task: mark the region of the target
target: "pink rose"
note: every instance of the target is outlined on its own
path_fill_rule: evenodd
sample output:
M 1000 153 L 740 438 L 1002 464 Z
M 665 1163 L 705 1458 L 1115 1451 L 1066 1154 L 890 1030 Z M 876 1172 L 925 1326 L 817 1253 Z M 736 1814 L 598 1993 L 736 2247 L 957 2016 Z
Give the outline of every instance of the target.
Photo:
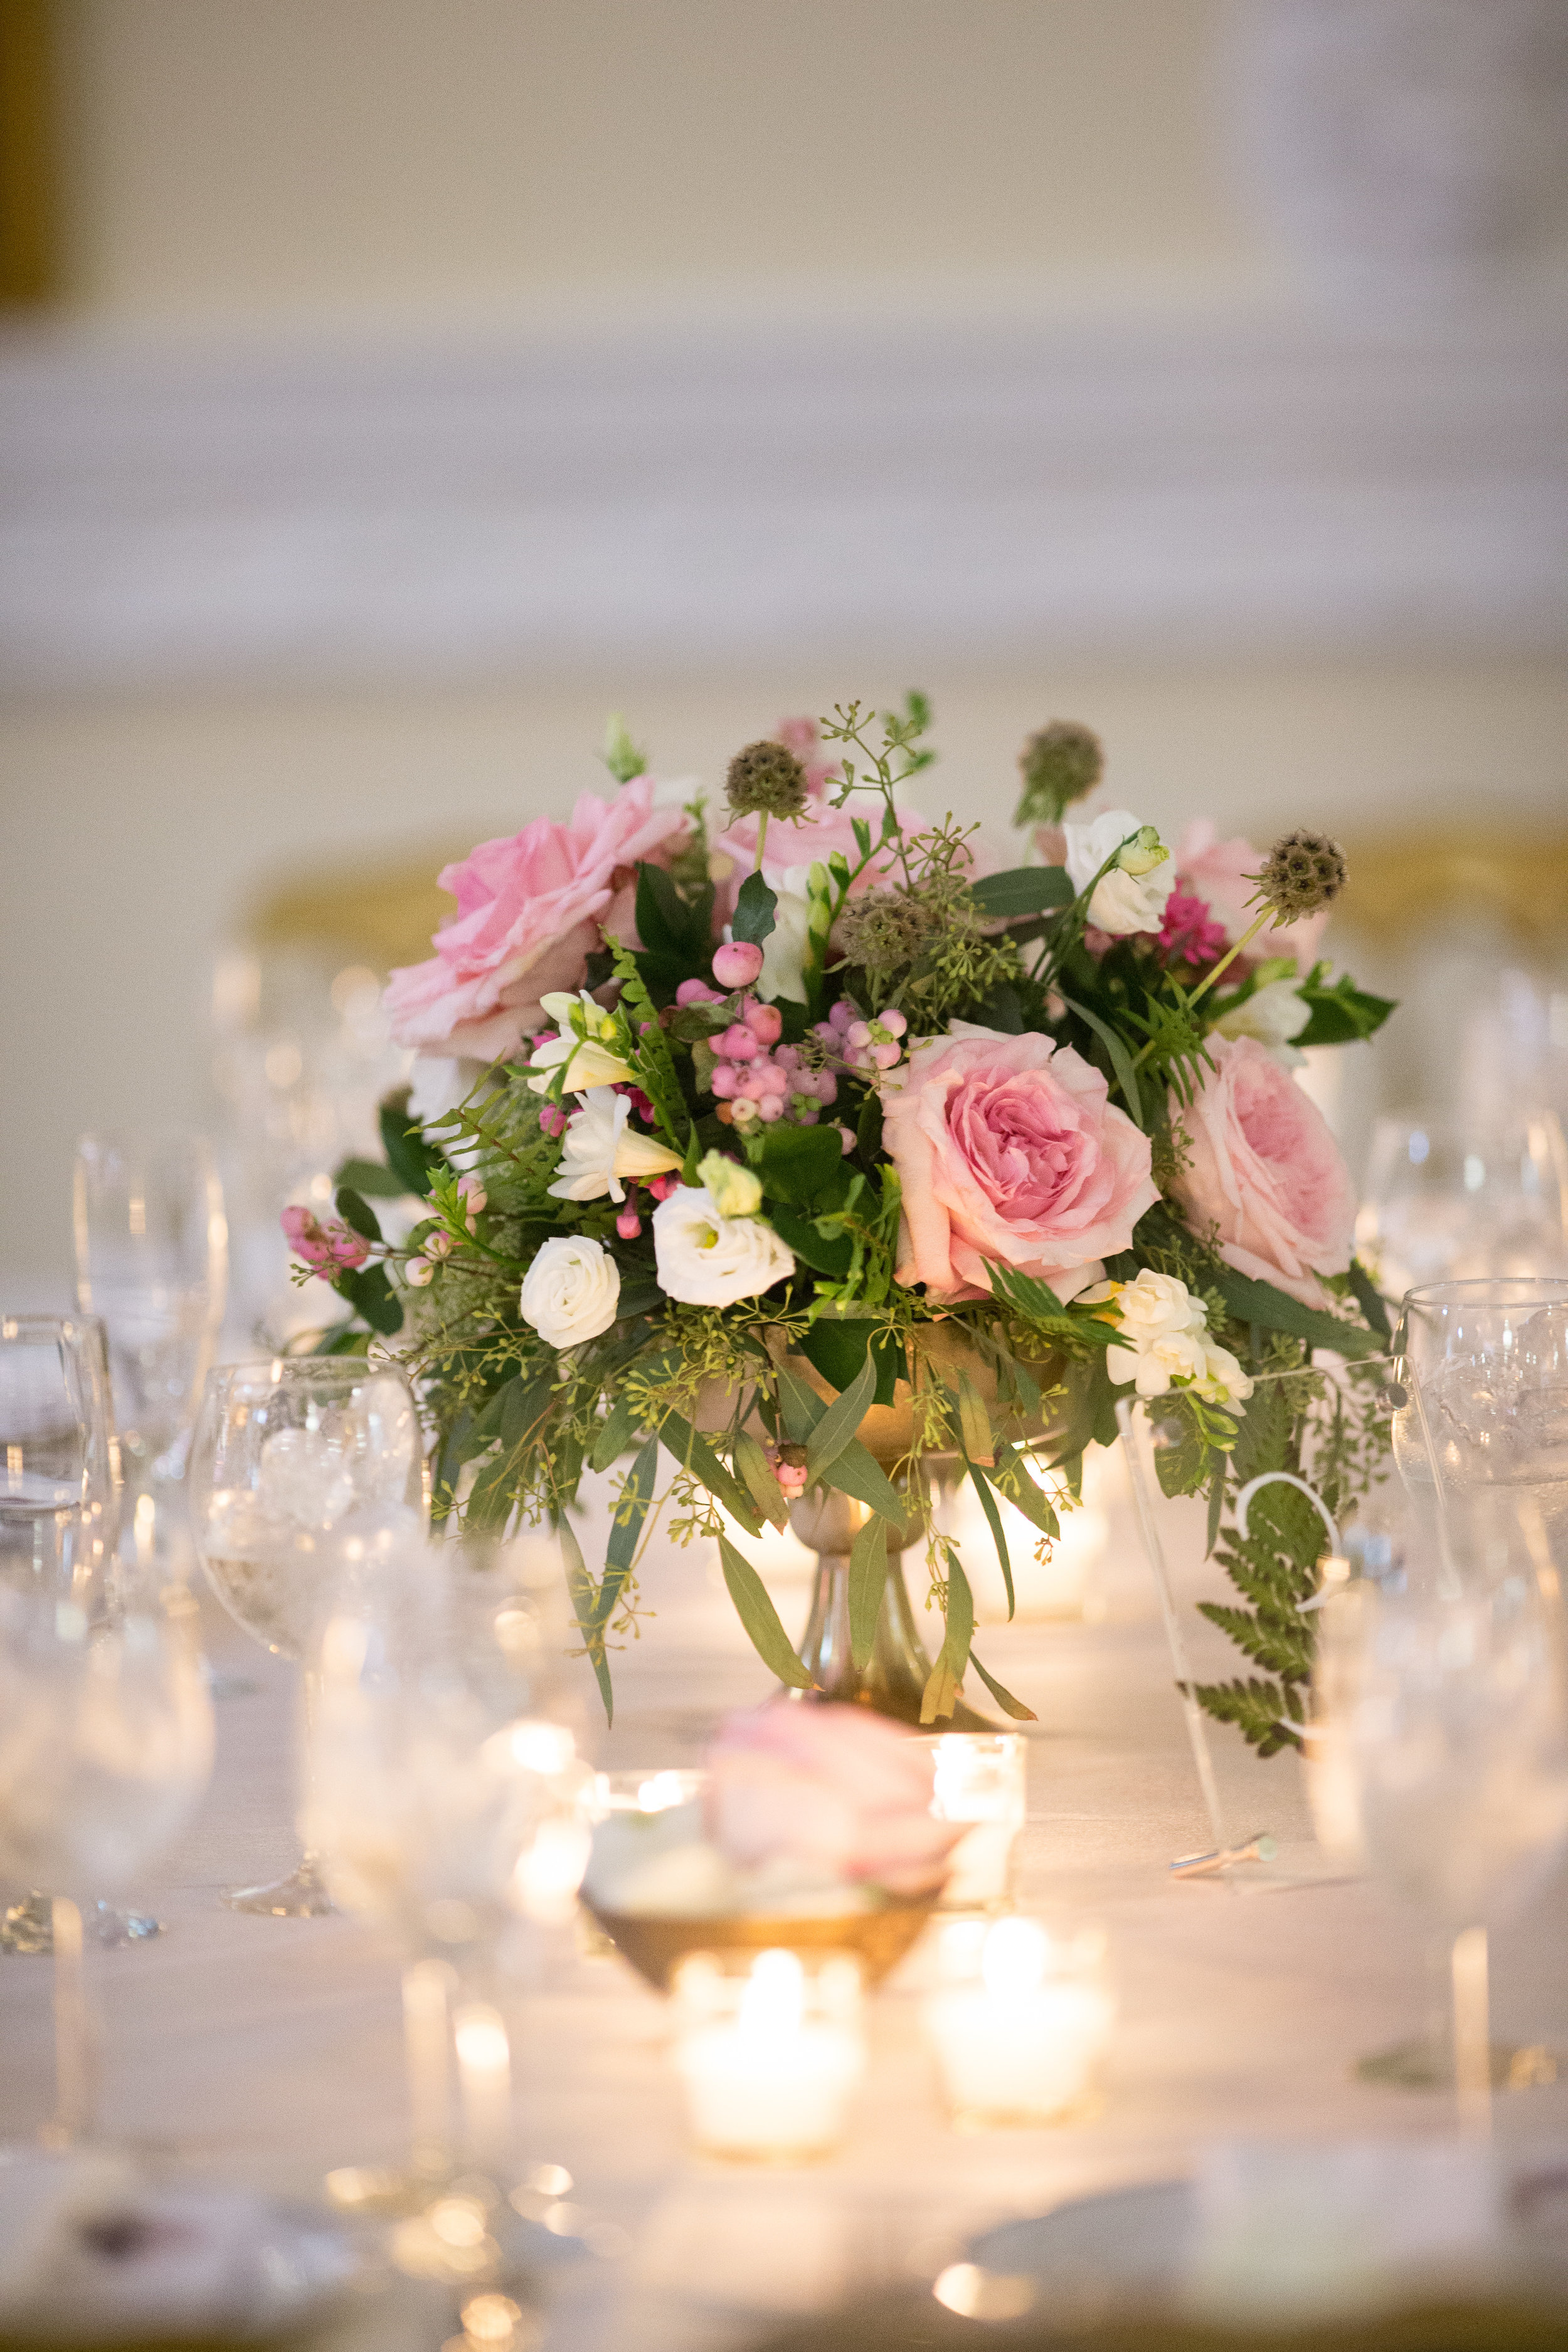
M 442 870 L 438 884 L 457 898 L 458 913 L 435 935 L 435 956 L 421 964 L 392 972 L 385 994 L 395 1041 L 426 1054 L 488 1063 L 516 1051 L 524 1036 L 545 1025 L 540 999 L 552 991 L 575 992 L 583 984 L 586 958 L 606 929 L 630 938 L 634 913 L 634 867 L 687 829 L 684 810 L 654 806 L 654 781 L 645 776 L 627 783 L 612 802 L 582 794 L 567 824 L 541 817 L 514 836 L 483 843 L 467 859 Z
M 708 1834 L 738 1868 L 752 1868 L 783 1853 L 819 1865 L 847 1882 L 872 1881 L 894 1894 L 922 1895 L 941 1887 L 949 1853 L 967 1826 L 932 1818 L 933 1769 L 931 1752 L 918 1738 L 862 1706 L 775 1699 L 725 1720 L 710 1752 L 705 1802 Z
M 1190 822 L 1173 853 L 1178 889 L 1205 903 L 1224 928 L 1227 944 L 1234 944 L 1247 930 L 1260 908 L 1252 901 L 1258 887 L 1253 879 L 1263 865 L 1263 855 L 1242 836 L 1218 841 L 1214 821 L 1205 818 Z M 1278 929 L 1267 926 L 1258 934 L 1246 956 L 1237 959 L 1226 977 L 1242 978 L 1253 961 L 1294 955 L 1300 977 L 1311 969 L 1328 917 L 1326 909 Z
M 1173 1188 L 1194 1231 L 1202 1238 L 1217 1230 L 1220 1256 L 1238 1272 L 1272 1284 L 1309 1306 L 1324 1307 L 1332 1302 L 1314 1276 L 1344 1273 L 1350 1263 L 1357 1197 L 1331 1129 L 1315 1106 L 1257 1040 L 1247 1035 L 1230 1041 L 1211 1034 L 1206 1045 L 1215 1066 L 1192 1109 L 1179 1113 L 1190 1147 L 1190 1162 Z
M 1109 1105 L 1106 1079 L 1078 1054 L 1035 1032 L 1015 1036 L 959 1023 L 952 1036 L 916 1045 L 906 1065 L 883 1084 L 884 1140 L 901 1181 L 904 1218 L 898 1280 L 924 1283 L 932 1296 L 971 1297 L 989 1294 L 988 1261 L 999 1261 L 1046 1282 L 1065 1300 L 1100 1277 L 1102 1256 L 1129 1247 L 1135 1223 L 1159 1195 L 1151 1175 L 1151 1142 L 1123 1112 Z

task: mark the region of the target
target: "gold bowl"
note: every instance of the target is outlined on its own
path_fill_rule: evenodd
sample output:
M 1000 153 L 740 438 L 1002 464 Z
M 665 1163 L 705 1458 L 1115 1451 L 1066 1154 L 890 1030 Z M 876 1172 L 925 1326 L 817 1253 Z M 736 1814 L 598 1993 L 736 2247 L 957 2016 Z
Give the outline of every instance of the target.
M 584 1899 L 584 1906 L 618 1951 L 655 1990 L 668 1991 L 672 1973 L 693 1952 L 752 1952 L 783 1948 L 802 1955 L 842 1951 L 858 1958 L 868 1988 L 879 1983 L 912 1947 L 935 1908 L 936 1897 L 889 1897 L 881 1908 L 822 1918 L 787 1916 L 743 1915 L 701 1918 L 626 1915 L 604 1911 Z

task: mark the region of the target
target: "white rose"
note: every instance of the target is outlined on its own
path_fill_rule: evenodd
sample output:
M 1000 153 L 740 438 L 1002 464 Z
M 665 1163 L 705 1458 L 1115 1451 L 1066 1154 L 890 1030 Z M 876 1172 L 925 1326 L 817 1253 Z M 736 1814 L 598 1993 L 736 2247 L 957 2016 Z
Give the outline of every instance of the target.
M 1267 984 L 1214 1022 L 1215 1030 L 1229 1039 L 1250 1035 L 1263 1045 L 1281 1066 L 1289 1068 L 1304 1065 L 1305 1055 L 1292 1047 L 1289 1041 L 1300 1033 L 1310 1018 L 1310 1010 L 1300 994 L 1299 982 L 1283 977 Z
M 574 1346 L 604 1333 L 616 1321 L 621 1277 L 613 1259 L 598 1242 L 586 1238 L 553 1236 L 542 1245 L 521 1286 L 521 1314 L 548 1343 L 559 1349 Z
M 627 1098 L 606 1087 L 590 1089 L 567 1123 L 558 1179 L 547 1188 L 552 1196 L 578 1202 L 599 1198 L 607 1192 L 617 1203 L 625 1200 L 624 1178 L 638 1180 L 680 1168 L 682 1157 L 650 1137 L 628 1129 L 630 1108 Z
M 1067 824 L 1061 827 L 1066 845 L 1065 866 L 1076 894 L 1086 890 L 1106 862 L 1126 842 L 1120 863 L 1103 877 L 1089 901 L 1088 912 L 1090 924 L 1117 937 L 1137 932 L 1159 932 L 1175 880 L 1175 867 L 1167 852 L 1128 841 L 1148 831 L 1141 820 L 1126 810 L 1111 810 L 1085 824 Z
M 766 1223 L 752 1216 L 728 1218 L 719 1211 L 707 1189 L 680 1186 L 668 1195 L 653 1214 L 658 1281 L 668 1296 L 680 1301 L 722 1307 L 763 1291 L 795 1270 L 793 1254 Z

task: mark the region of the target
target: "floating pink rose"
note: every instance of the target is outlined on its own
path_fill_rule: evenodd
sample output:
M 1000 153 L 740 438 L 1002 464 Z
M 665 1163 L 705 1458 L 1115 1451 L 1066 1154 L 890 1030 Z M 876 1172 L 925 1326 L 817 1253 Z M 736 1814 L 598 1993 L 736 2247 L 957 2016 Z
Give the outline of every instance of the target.
M 298 1258 L 314 1269 L 330 1275 L 335 1270 L 355 1270 L 366 1263 L 371 1254 L 369 1242 L 336 1219 L 321 1223 L 306 1208 L 297 1203 L 283 1210 L 279 1220 L 285 1236 Z
M 990 1292 L 988 1262 L 999 1262 L 1044 1281 L 1066 1299 L 1100 1277 L 1102 1256 L 1129 1247 L 1136 1222 L 1159 1196 L 1152 1178 L 1150 1141 L 1123 1112 L 1109 1104 L 1106 1079 L 1078 1054 L 1034 1032 L 1015 1037 L 959 1022 L 952 1037 L 921 1044 L 883 1085 L 884 1141 L 901 1180 L 904 1222 L 898 1280 L 923 1283 L 934 1297 L 972 1298 Z
M 655 782 L 645 776 L 626 784 L 612 802 L 581 794 L 569 824 L 541 817 L 514 836 L 483 843 L 465 860 L 444 869 L 437 879 L 458 899 L 458 914 L 435 935 L 433 958 L 391 974 L 385 998 L 395 1042 L 424 1054 L 487 1064 L 518 1049 L 525 1036 L 543 1024 L 541 999 L 552 991 L 574 992 L 583 985 L 586 958 L 606 929 L 628 938 L 633 934 L 635 866 L 671 844 L 689 825 L 683 809 L 654 805 Z
M 1244 935 L 1259 912 L 1255 877 L 1264 863 L 1264 854 L 1241 836 L 1220 841 L 1214 822 L 1205 818 L 1190 822 L 1173 853 L 1178 890 L 1204 903 L 1225 931 L 1226 944 L 1233 944 Z M 1295 956 L 1299 973 L 1304 977 L 1315 961 L 1328 914 L 1325 910 L 1278 929 L 1268 926 L 1257 935 L 1246 955 L 1230 967 L 1230 977 L 1241 978 L 1255 961 Z
M 734 1864 L 745 1870 L 784 1854 L 822 1867 L 847 1882 L 872 1882 L 895 1894 L 923 1895 L 941 1887 L 948 1856 L 966 1825 L 938 1822 L 932 1816 L 933 1770 L 931 1752 L 915 1736 L 864 1707 L 840 1704 L 774 1700 L 726 1719 L 709 1754 L 710 1777 L 705 1794 L 708 1833 Z
M 1179 1113 L 1190 1148 L 1190 1160 L 1173 1188 L 1190 1225 L 1201 1238 L 1215 1233 L 1223 1260 L 1247 1276 L 1268 1281 L 1307 1305 L 1324 1307 L 1332 1301 L 1315 1276 L 1345 1272 L 1350 1263 L 1356 1203 L 1355 1192 L 1334 1138 L 1319 1110 L 1260 1043 L 1248 1036 L 1229 1040 L 1211 1034 L 1206 1045 L 1215 1066 L 1193 1108 Z

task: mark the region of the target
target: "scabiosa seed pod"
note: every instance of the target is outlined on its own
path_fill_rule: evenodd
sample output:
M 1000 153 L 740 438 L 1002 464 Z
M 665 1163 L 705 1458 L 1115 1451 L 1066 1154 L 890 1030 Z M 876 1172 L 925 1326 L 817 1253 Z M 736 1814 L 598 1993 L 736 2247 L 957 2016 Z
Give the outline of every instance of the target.
M 1342 890 L 1347 876 L 1346 857 L 1338 844 L 1327 836 L 1298 827 L 1275 844 L 1254 879 L 1259 886 L 1253 899 L 1273 909 L 1275 928 L 1299 920 L 1330 905 Z
M 1066 808 L 1091 792 L 1100 780 L 1104 765 L 1103 747 L 1096 732 L 1079 722 L 1055 719 L 1027 739 L 1018 758 L 1024 787 L 1014 823 L 1019 828 L 1058 824 Z
M 755 814 L 785 820 L 800 816 L 808 803 L 807 782 L 805 768 L 793 751 L 775 740 L 762 739 L 742 748 L 730 762 L 725 788 L 731 810 L 736 817 Z
M 929 942 L 933 928 L 931 911 L 910 895 L 894 888 L 874 890 L 848 902 L 839 916 L 835 937 L 844 956 L 852 964 L 877 971 L 894 971 L 914 962 Z

